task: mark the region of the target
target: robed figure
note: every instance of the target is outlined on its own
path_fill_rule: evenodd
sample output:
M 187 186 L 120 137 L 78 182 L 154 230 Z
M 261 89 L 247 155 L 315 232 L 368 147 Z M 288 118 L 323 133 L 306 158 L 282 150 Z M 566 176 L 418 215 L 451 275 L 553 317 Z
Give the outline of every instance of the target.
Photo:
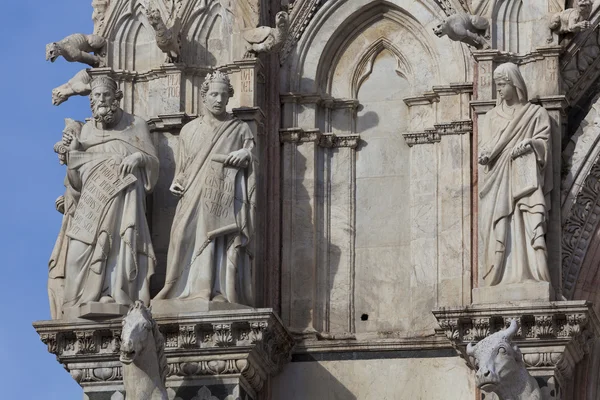
M 206 111 L 203 116 L 185 125 L 180 134 L 175 176 L 170 190 L 177 196 L 181 197 L 176 210 L 170 236 L 165 286 L 155 299 L 178 299 L 187 300 L 202 299 L 207 301 L 226 302 L 253 306 L 252 269 L 253 219 L 255 204 L 255 172 L 254 137 L 248 125 L 226 112 L 226 106 L 234 91 L 226 74 L 216 72 L 208 75 L 200 90 Z
M 68 148 L 67 157 L 67 187 L 69 191 L 69 221 L 60 251 L 65 254 L 65 270 L 64 307 L 76 307 L 90 302 L 130 304 L 140 299 L 148 304 L 150 300 L 150 277 L 154 272 L 156 262 L 145 212 L 145 196 L 153 189 L 158 177 L 159 162 L 145 121 L 120 109 L 119 102 L 122 96 L 115 81 L 105 76 L 92 80 L 91 105 L 94 119 L 84 125 L 78 138 L 66 133 L 62 140 Z
M 497 67 L 493 75 L 499 94 L 498 105 L 486 114 L 483 127 L 479 163 L 485 166 L 480 189 L 479 218 L 479 233 L 481 237 L 483 262 L 483 282 L 488 286 L 522 283 L 529 281 L 550 282 L 550 277 L 547 260 L 546 235 L 550 196 L 552 188 L 551 124 L 549 115 L 543 107 L 529 103 L 525 84 L 517 65 L 507 62 Z

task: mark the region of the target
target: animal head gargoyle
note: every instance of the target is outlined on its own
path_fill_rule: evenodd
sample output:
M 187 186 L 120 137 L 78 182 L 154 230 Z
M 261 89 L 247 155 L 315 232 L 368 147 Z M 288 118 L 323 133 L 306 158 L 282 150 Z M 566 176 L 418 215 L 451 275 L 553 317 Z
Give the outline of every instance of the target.
M 518 332 L 518 326 L 516 320 L 513 320 L 507 329 L 497 332 L 484 339 L 475 345 L 469 343 L 466 350 L 468 356 L 474 360 L 473 364 L 477 370 L 476 375 L 476 383 L 479 388 L 487 392 L 495 392 L 503 385 L 510 384 L 511 376 L 515 374 L 527 373 L 522 359 L 522 355 L 517 346 L 511 343 L 513 336 Z

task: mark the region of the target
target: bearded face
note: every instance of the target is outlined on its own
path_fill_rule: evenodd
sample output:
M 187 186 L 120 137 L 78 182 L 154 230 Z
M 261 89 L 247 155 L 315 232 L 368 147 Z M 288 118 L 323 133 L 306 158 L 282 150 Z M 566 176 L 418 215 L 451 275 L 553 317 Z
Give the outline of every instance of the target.
M 111 88 L 103 86 L 100 86 L 93 89 L 90 97 L 90 101 L 93 117 L 95 121 L 105 124 L 110 124 L 114 122 L 116 117 L 116 113 L 119 108 L 119 99 L 116 92 Z

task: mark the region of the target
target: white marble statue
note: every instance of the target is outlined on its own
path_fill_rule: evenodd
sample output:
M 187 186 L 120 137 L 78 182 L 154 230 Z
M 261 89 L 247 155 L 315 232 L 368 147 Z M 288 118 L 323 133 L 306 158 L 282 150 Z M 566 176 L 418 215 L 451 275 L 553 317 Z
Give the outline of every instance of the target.
M 497 67 L 493 75 L 499 94 L 497 106 L 487 113 L 481 134 L 481 147 L 479 162 L 484 168 L 480 189 L 479 220 L 479 230 L 483 247 L 482 276 L 485 285 L 489 286 L 536 281 L 550 282 L 545 235 L 549 205 L 549 195 L 552 189 L 551 124 L 547 111 L 540 106 L 529 103 L 525 83 L 517 66 L 511 63 L 506 63 Z
M 62 224 L 49 261 L 48 292 L 51 315 L 52 319 L 57 319 L 61 318 L 64 298 L 64 288 L 67 247 L 69 241 L 66 233 L 73 215 L 77 206 L 78 194 L 70 185 L 68 177 L 65 177 L 65 192 L 55 202 L 56 210 L 63 215 Z M 63 137 L 79 138 L 84 123 L 66 118 L 63 133 Z M 62 141 L 55 144 L 54 149 L 58 156 L 60 164 L 63 165 L 67 163 L 67 155 L 68 149 Z
M 168 369 L 164 339 L 156 322 L 152 317 L 150 310 L 140 301 L 136 301 L 122 321 L 120 360 L 123 365 L 123 382 L 125 389 L 125 400 L 169 400 L 165 386 Z
M 76 307 L 89 302 L 114 303 L 128 305 L 139 299 L 149 304 L 150 298 L 149 281 L 155 266 L 155 258 L 145 214 L 146 194 L 152 190 L 158 178 L 159 162 L 145 121 L 120 109 L 119 102 L 122 96 L 115 81 L 105 76 L 92 80 L 91 105 L 94 119 L 84 125 L 78 138 L 65 130 L 63 141 L 68 148 L 67 161 L 67 184 L 72 190 L 77 203 L 65 234 L 69 238 L 66 244 L 64 307 Z
M 165 286 L 155 299 L 198 299 L 252 305 L 251 250 L 253 235 L 253 224 L 255 189 L 255 165 L 257 160 L 253 152 L 254 138 L 248 125 L 225 111 L 233 90 L 228 77 L 219 71 L 207 76 L 201 88 L 201 94 L 205 108 L 204 115 L 184 126 L 180 135 L 175 176 L 171 188 L 172 193 L 181 198 L 177 207 L 171 232 Z
M 593 0 L 574 0 L 573 8 L 569 8 L 561 12 L 555 14 L 551 17 L 549 26 L 550 34 L 548 38 L 548 42 L 552 42 L 552 31 L 560 35 L 570 33 L 575 33 L 590 29 L 591 25 L 589 20 L 592 12 L 593 4 Z
M 245 30 L 242 34 L 244 39 L 247 43 L 247 47 L 245 57 L 248 58 L 253 57 L 261 53 L 273 53 L 279 51 L 286 39 L 289 25 L 289 18 L 288 13 L 284 11 L 279 11 L 276 16 L 276 27 L 272 28 L 267 26 L 261 26 Z
M 479 388 L 488 393 L 495 393 L 499 400 L 540 400 L 544 398 L 537 382 L 526 369 L 521 352 L 517 346 L 512 344 L 512 338 L 518 331 L 517 320 L 513 320 L 508 328 L 490 335 L 475 345 L 469 343 L 466 351 L 476 369 L 476 384 Z

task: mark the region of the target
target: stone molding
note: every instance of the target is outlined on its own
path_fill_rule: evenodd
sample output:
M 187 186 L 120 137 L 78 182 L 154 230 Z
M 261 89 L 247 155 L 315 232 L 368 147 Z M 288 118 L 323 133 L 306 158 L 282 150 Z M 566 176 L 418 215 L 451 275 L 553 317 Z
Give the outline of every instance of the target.
M 572 206 L 562 226 L 562 268 L 563 294 L 568 298 L 572 298 L 575 292 L 577 280 L 594 233 L 600 222 L 600 157 L 598 157 L 592 165 L 588 174 L 584 180 Z
M 168 380 L 209 377 L 217 375 L 222 378 L 236 378 L 241 375 L 255 392 L 259 392 L 268 377 L 277 374 L 290 359 L 294 341 L 291 335 L 271 309 L 252 309 L 254 310 L 216 311 L 194 316 L 159 316 L 155 317 L 165 338 L 165 348 L 169 369 Z M 113 382 L 120 384 L 122 372 L 119 356 L 121 324 L 120 319 L 114 319 L 104 322 L 81 320 L 68 320 L 42 321 L 33 323 L 42 341 L 80 384 L 95 382 Z
M 478 62 L 492 61 L 499 64 L 509 62 L 519 65 L 528 64 L 536 61 L 540 61 L 546 58 L 558 57 L 562 53 L 563 49 L 561 46 L 549 46 L 539 47 L 536 49 L 525 54 L 518 54 L 495 49 L 477 50 L 473 50 L 472 54 L 475 60 Z
M 463 121 L 455 121 L 447 123 L 434 124 L 434 128 L 427 129 L 420 132 L 414 132 L 404 133 L 403 136 L 405 139 L 408 146 L 411 147 L 415 145 L 422 144 L 435 143 L 440 142 L 443 136 L 454 135 L 472 134 L 473 130 L 473 124 L 471 120 L 465 120 Z
M 524 302 L 520 304 L 475 305 L 463 308 L 440 308 L 433 311 L 441 328 L 436 332 L 445 335 L 452 345 L 471 367 L 466 351 L 467 343 L 478 341 L 509 326 L 511 321 L 515 319 L 519 321 L 519 329 L 513 340 L 522 351 L 525 364 L 533 375 L 544 376 L 556 376 L 560 383 L 572 378 L 575 366 L 589 350 L 590 341 L 600 334 L 600 323 L 589 301 L 564 301 L 562 302 Z
M 295 127 L 291 128 L 280 129 L 280 139 L 281 143 L 302 143 L 313 142 L 317 143 L 319 147 L 330 148 L 337 148 L 342 147 L 357 148 L 360 140 L 360 135 L 356 134 L 341 135 L 337 135 L 333 133 L 321 133 L 319 129 L 306 129 Z
M 299 40 L 310 23 L 315 14 L 326 1 L 320 0 L 298 0 L 293 3 L 290 15 L 291 22 L 287 37 L 280 54 L 280 63 L 284 64 L 293 50 Z

